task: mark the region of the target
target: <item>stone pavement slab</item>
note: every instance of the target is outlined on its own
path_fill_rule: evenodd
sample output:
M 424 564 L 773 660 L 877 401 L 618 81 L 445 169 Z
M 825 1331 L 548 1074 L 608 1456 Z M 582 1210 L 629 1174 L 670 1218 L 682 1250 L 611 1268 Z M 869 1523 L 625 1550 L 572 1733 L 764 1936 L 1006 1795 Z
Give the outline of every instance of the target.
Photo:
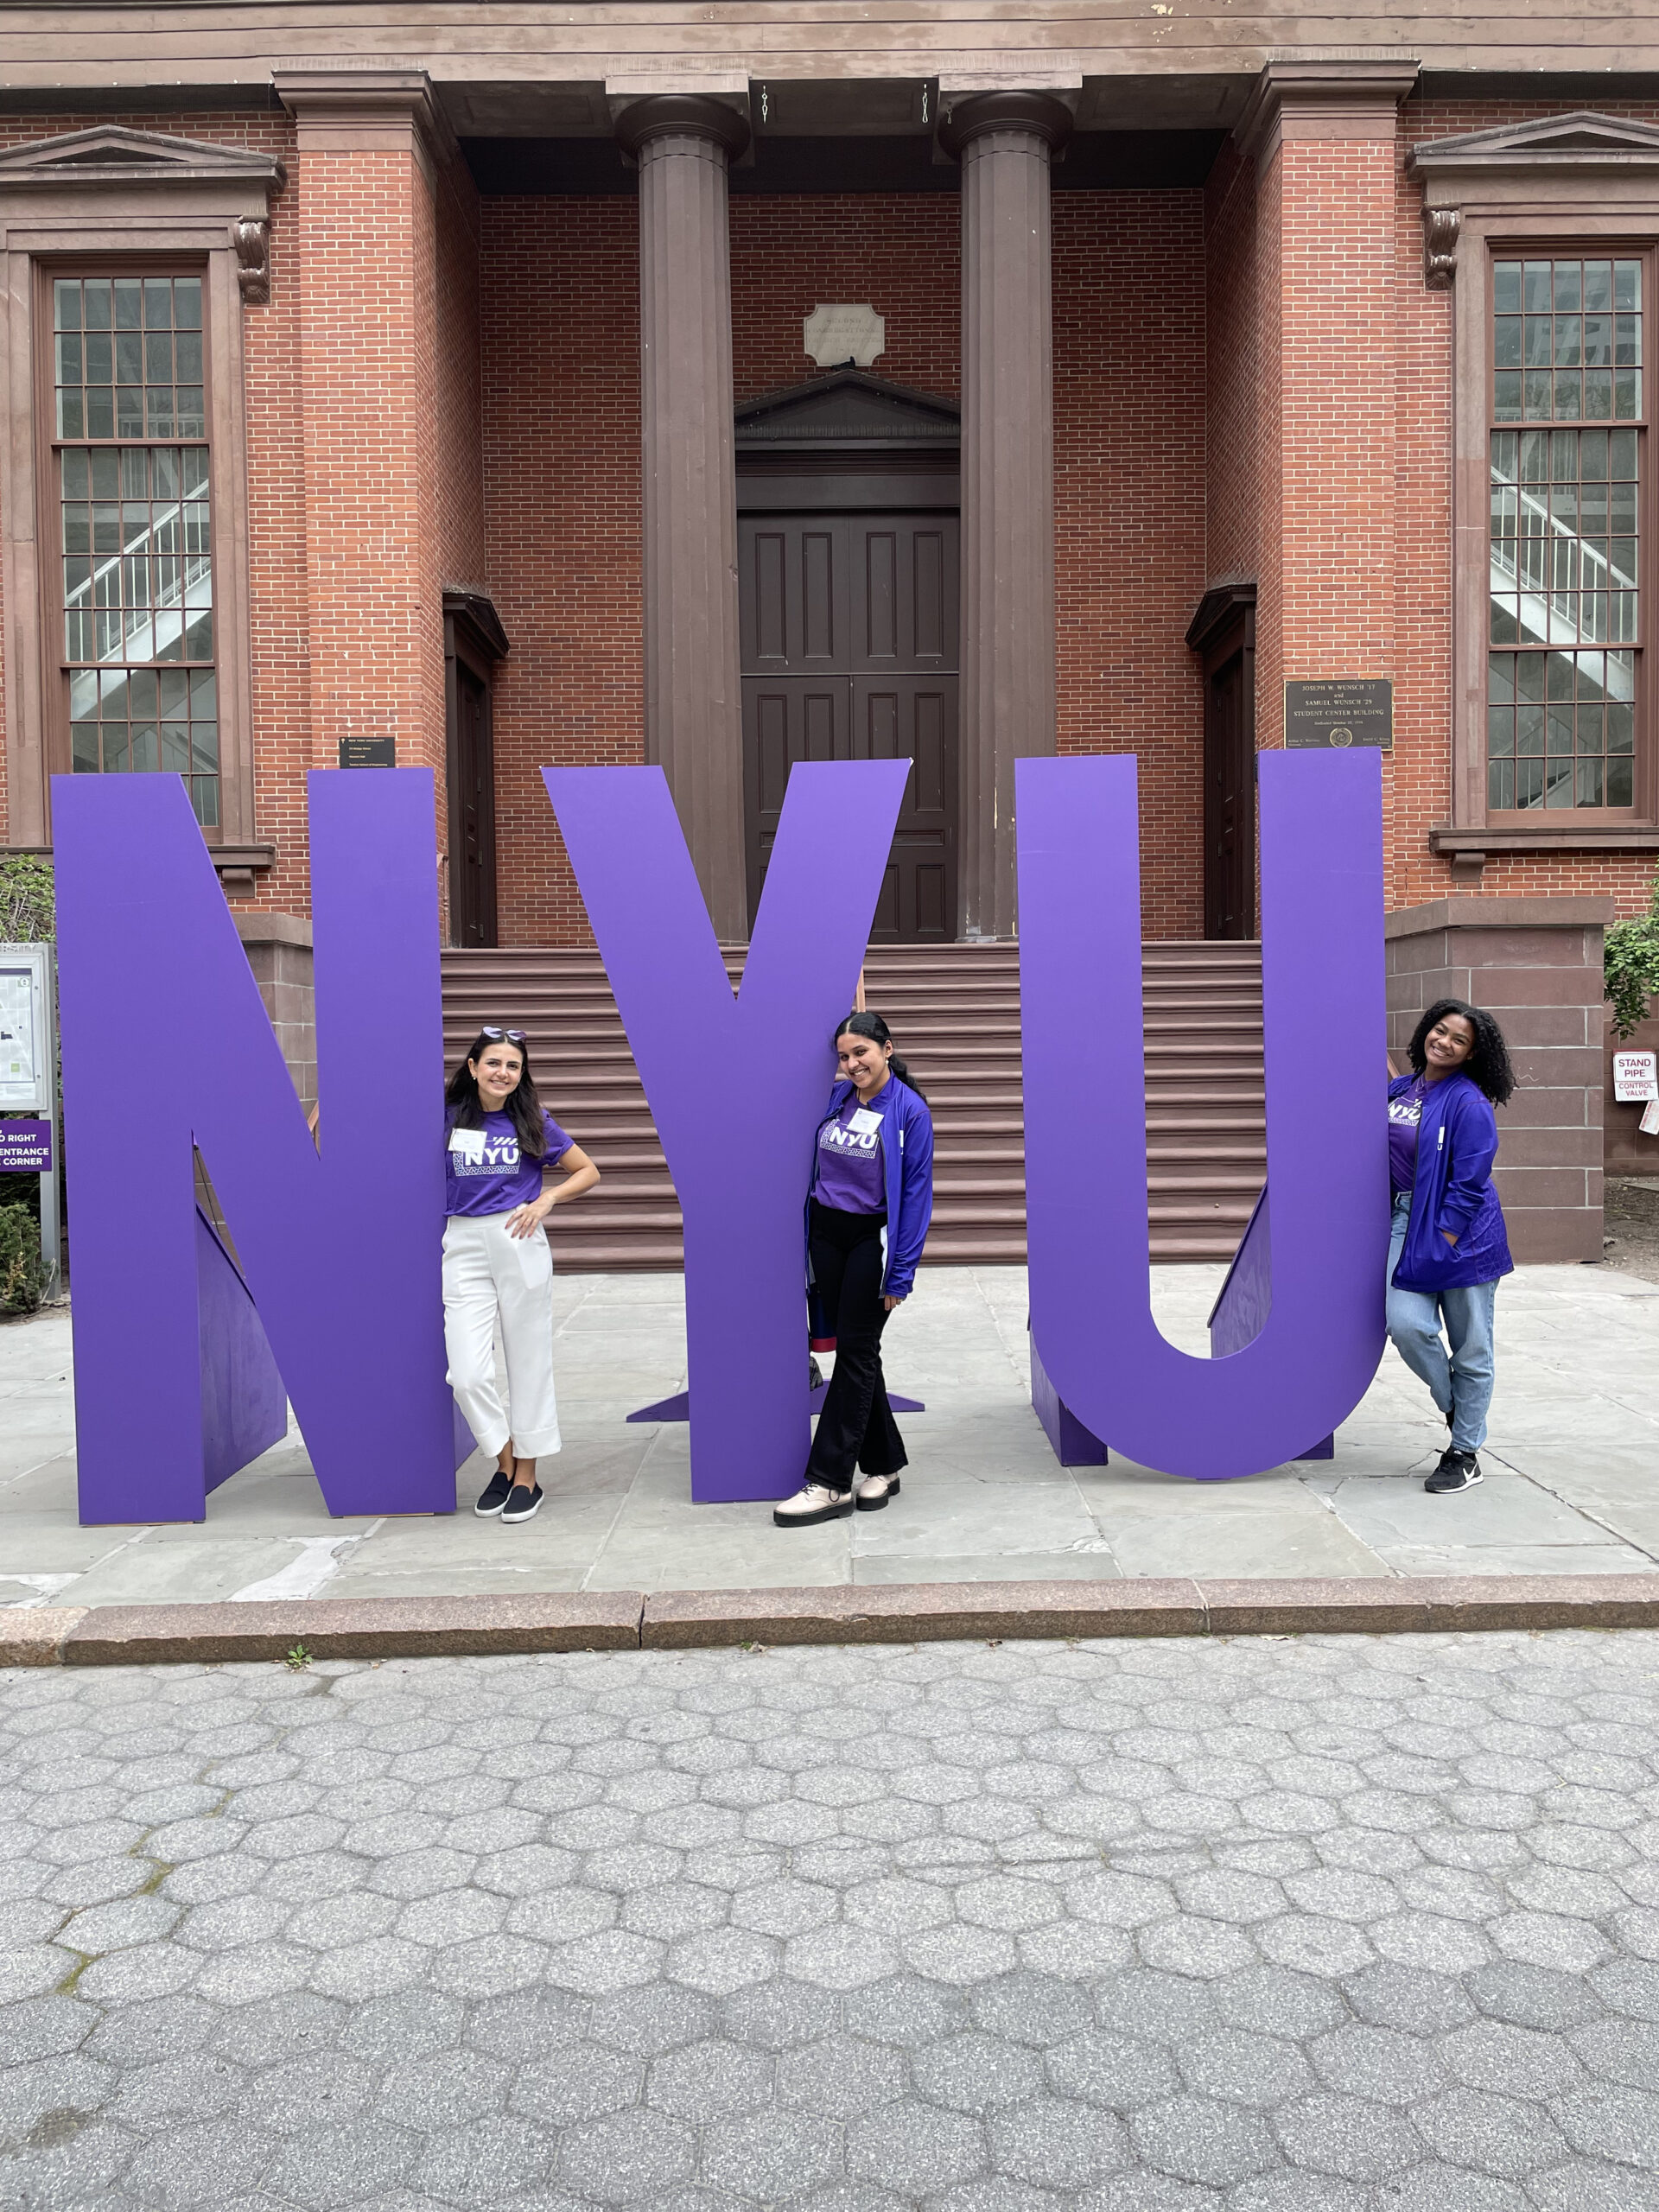
M 45 2212 L 1655 2212 L 1659 2206 L 1659 1631 L 941 1643 L 879 1649 L 623 1650 L 516 1656 L 0 1671 L 0 2203 Z M 798 1605 L 857 1600 L 845 1592 L 787 1593 Z
M 1386 1579 L 1394 1577 L 1651 1573 L 1659 1558 L 1659 1286 L 1601 1268 L 1521 1268 L 1498 1293 L 1499 1382 L 1483 1486 L 1453 1500 L 1427 1498 L 1420 1484 L 1444 1443 L 1444 1426 L 1391 1351 L 1327 1463 L 1299 1462 L 1241 1482 L 1184 1482 L 1114 1458 L 1105 1469 L 1059 1469 L 1030 1409 L 1024 1269 L 925 1268 L 887 1338 L 892 1382 L 929 1408 L 903 1422 L 912 1457 L 901 1494 L 886 1510 L 808 1530 L 777 1531 L 764 1505 L 692 1506 L 685 1425 L 628 1425 L 627 1412 L 684 1386 L 683 1280 L 677 1275 L 561 1277 L 556 1283 L 556 1361 L 566 1448 L 541 1469 L 549 1500 L 536 1521 L 511 1531 L 470 1513 L 485 1471 L 474 1462 L 458 1478 L 456 1516 L 330 1519 L 296 1432 L 211 1496 L 203 1523 L 80 1529 L 75 1520 L 70 1333 L 63 1311 L 0 1325 L 0 1608 L 616 1592 L 857 1588 L 1019 1581 L 1087 1583 L 1166 1578 Z M 1199 1355 L 1218 1268 L 1154 1268 L 1154 1308 L 1171 1340 Z

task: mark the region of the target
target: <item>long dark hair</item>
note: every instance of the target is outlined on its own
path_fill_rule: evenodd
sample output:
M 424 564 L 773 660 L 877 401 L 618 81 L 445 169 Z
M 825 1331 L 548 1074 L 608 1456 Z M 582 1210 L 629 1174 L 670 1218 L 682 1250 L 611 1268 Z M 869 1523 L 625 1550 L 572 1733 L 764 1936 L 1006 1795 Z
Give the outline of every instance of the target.
M 480 1032 L 467 1052 L 445 1089 L 446 1128 L 482 1128 L 484 1116 L 477 1084 L 468 1062 L 476 1062 L 491 1045 L 505 1041 L 521 1056 L 521 1073 L 518 1084 L 501 1109 L 512 1118 L 523 1157 L 537 1160 L 544 1155 L 547 1141 L 542 1104 L 532 1076 L 526 1044 Z
M 1462 1068 L 1493 1104 L 1503 1104 L 1510 1098 L 1517 1084 L 1503 1034 L 1491 1014 L 1457 998 L 1445 997 L 1432 1003 L 1420 1019 L 1408 1043 L 1408 1054 L 1413 1070 L 1420 1076 L 1427 1071 L 1426 1039 L 1437 1024 L 1451 1016 L 1459 1016 L 1471 1026 L 1474 1039 L 1472 1051 Z
M 849 1033 L 868 1039 L 884 1047 L 891 1045 L 890 1034 L 885 1021 L 879 1015 L 868 1011 L 855 1011 L 838 1024 L 831 1041 L 833 1051 L 842 1035 Z M 891 1073 L 903 1082 L 925 1103 L 925 1096 L 903 1059 L 894 1053 L 888 1063 Z

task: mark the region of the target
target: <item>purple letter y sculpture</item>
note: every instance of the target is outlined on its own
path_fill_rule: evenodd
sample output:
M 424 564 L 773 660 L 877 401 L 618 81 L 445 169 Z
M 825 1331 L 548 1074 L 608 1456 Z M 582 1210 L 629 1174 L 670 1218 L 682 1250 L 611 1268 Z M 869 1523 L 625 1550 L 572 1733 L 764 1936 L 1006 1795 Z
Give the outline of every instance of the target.
M 1028 1239 L 1033 1335 L 1048 1376 L 1066 1408 L 1116 1452 L 1169 1473 L 1197 1478 L 1240 1477 L 1280 1465 L 1336 1428 L 1363 1396 L 1381 1356 L 1389 1210 L 1383 1079 L 1385 1033 L 1379 755 L 1366 751 L 1260 754 L 1268 1173 L 1271 1206 L 1271 1305 L 1259 1335 L 1225 1357 L 1196 1359 L 1169 1344 L 1150 1315 L 1135 761 L 1125 757 L 1020 760 L 1017 779 Z
M 701 1502 L 777 1499 L 800 1486 L 808 1450 L 804 1215 L 816 1127 L 833 1076 L 832 1027 L 850 1008 L 910 763 L 893 761 L 796 764 L 791 772 L 739 994 L 734 996 L 663 772 L 656 766 L 543 771 L 683 1209 L 692 1497 Z
M 204 1434 L 202 1329 L 191 1147 L 200 1147 L 330 1511 L 338 1515 L 454 1510 L 455 1444 L 442 1325 L 442 1070 L 431 774 L 406 770 L 309 778 L 321 1147 L 315 1146 L 181 783 L 175 776 L 65 777 L 54 779 L 67 1147 L 72 1211 L 76 1415 L 81 1520 L 88 1522 L 201 1519 L 213 1440 Z

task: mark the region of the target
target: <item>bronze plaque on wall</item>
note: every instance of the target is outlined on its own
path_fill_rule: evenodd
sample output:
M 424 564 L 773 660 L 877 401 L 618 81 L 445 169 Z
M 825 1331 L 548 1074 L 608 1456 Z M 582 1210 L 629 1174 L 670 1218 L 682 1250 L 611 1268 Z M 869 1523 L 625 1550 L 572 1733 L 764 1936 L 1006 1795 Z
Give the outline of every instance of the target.
M 1285 742 L 1287 748 L 1325 748 L 1372 746 L 1386 752 L 1392 751 L 1392 683 L 1388 678 L 1349 678 L 1345 679 L 1288 680 L 1284 684 Z
M 339 766 L 342 768 L 395 767 L 395 738 L 391 736 L 347 735 L 339 741 Z

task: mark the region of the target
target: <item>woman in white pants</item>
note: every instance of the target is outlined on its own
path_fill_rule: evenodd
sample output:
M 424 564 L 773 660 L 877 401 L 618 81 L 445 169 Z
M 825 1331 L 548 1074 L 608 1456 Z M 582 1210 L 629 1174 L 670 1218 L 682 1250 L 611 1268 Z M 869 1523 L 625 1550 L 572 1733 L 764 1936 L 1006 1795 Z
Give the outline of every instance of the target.
M 446 1090 L 446 1210 L 442 1268 L 448 1381 L 480 1448 L 498 1457 L 497 1471 L 474 1505 L 476 1514 L 514 1524 L 531 1518 L 543 1501 L 536 1460 L 561 1448 L 551 1361 L 552 1259 L 543 1226 L 552 1206 L 576 1197 L 599 1182 L 599 1169 L 543 1109 L 532 1079 L 523 1031 L 486 1027 Z M 493 1342 L 498 1320 L 503 1337 L 511 1421 L 496 1384 Z

